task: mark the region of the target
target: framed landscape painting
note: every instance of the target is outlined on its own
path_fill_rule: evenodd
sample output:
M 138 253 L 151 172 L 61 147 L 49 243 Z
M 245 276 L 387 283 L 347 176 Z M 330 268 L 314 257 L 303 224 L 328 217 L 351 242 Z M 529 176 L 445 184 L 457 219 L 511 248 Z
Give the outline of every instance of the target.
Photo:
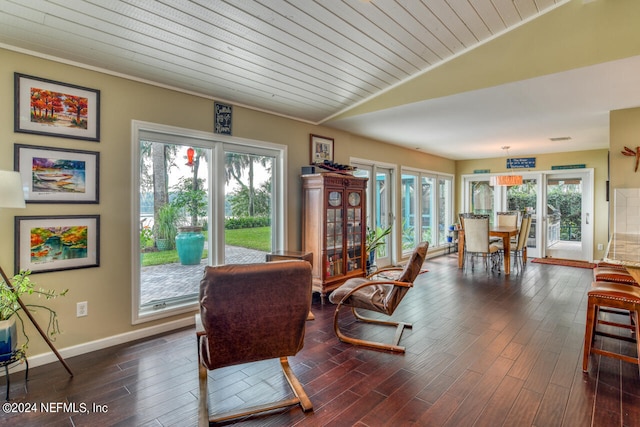
M 45 272 L 93 267 L 99 266 L 99 239 L 100 219 L 99 215 L 69 215 L 67 216 L 21 216 L 15 217 L 15 251 L 15 271 L 29 270 L 33 273 Z
M 18 132 L 96 141 L 100 141 L 100 90 L 93 89 L 17 73 L 14 73 L 14 131 Z
M 20 172 L 25 193 L 25 200 L 29 203 L 99 203 L 99 152 L 74 150 L 18 144 L 14 144 L 14 169 Z

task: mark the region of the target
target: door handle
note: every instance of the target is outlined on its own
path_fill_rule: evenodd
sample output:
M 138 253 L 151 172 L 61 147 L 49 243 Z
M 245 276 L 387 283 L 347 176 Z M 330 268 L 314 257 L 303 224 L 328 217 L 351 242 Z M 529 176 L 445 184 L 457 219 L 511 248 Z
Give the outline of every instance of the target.
M 586 225 L 589 225 L 589 213 L 586 213 L 586 222 L 585 220 Z

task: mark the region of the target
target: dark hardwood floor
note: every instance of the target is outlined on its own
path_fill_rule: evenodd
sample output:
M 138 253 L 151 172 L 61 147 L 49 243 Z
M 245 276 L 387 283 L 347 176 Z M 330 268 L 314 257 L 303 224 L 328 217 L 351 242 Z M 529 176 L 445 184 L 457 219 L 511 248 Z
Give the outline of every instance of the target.
M 315 294 L 312 308 L 316 318 L 308 323 L 304 349 L 289 362 L 314 404 L 314 412 L 304 413 L 297 407 L 237 422 L 247 426 L 405 426 L 640 426 L 640 384 L 638 366 L 616 360 L 592 355 L 588 375 L 581 370 L 587 291 L 591 283 L 592 270 L 529 263 L 522 274 L 494 275 L 478 270 L 464 273 L 457 269 L 455 255 L 429 259 L 424 266 L 431 271 L 421 276 L 393 316 L 414 323 L 413 329 L 406 330 L 400 343 L 408 347 L 405 355 L 363 349 L 339 342 L 332 331 L 333 305 L 322 305 Z M 26 390 L 23 371 L 11 374 L 11 397 L 13 403 L 69 402 L 92 409 L 95 403 L 108 412 L 71 413 L 61 408 L 52 413 L 0 414 L 0 425 L 23 426 L 193 426 L 197 424 L 198 388 L 194 329 L 188 329 L 68 359 L 75 376 L 71 379 L 59 363 L 31 369 Z M 288 394 L 277 360 L 224 368 L 209 373 L 212 410 L 225 410 L 244 403 L 262 403 Z M 345 328 L 364 337 L 390 341 L 394 329 L 362 324 L 344 316 Z M 607 338 L 598 338 L 598 345 L 635 354 L 634 346 Z

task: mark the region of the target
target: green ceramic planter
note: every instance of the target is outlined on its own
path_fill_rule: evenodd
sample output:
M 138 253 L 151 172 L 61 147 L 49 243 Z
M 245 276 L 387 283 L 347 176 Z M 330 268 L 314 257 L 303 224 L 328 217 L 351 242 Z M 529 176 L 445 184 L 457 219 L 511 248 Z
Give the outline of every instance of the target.
M 195 265 L 200 264 L 204 248 L 205 237 L 202 232 L 202 227 L 181 227 L 178 234 L 175 239 L 177 252 L 182 265 Z

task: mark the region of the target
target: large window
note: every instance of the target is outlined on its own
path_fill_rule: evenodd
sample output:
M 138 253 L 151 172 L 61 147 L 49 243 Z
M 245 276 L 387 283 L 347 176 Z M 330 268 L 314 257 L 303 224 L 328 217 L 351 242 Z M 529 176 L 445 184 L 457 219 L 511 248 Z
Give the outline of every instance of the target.
M 402 250 L 403 256 L 409 255 L 420 241 L 428 241 L 432 249 L 445 244 L 448 226 L 454 223 L 453 210 L 452 177 L 419 171 L 403 170 L 401 177 L 401 215 L 402 237 Z
M 282 248 L 284 240 L 283 160 L 285 156 L 284 147 L 258 142 L 236 141 L 230 137 L 221 142 L 220 137 L 212 134 L 138 122 L 134 122 L 134 225 L 139 225 L 139 233 L 134 233 L 132 243 L 135 262 L 133 272 L 133 323 L 164 317 L 193 309 L 197 303 L 199 284 L 204 266 L 228 263 L 243 263 L 264 262 L 266 253 Z

